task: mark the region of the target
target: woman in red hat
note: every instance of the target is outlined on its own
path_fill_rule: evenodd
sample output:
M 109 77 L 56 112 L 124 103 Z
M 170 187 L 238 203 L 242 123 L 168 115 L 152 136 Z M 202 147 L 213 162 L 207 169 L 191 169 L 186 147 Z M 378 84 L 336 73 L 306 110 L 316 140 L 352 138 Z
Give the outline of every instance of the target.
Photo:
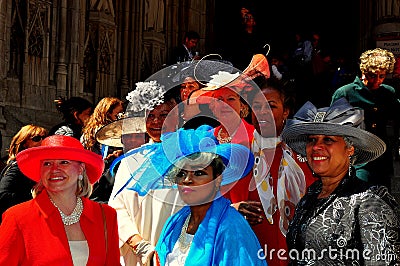
M 54 135 L 44 139 L 39 147 L 30 148 L 19 153 L 16 159 L 21 171 L 27 176 L 37 183 L 32 192 L 34 199 L 9 208 L 3 215 L 3 221 L 0 227 L 0 265 L 119 265 L 118 233 L 116 211 L 109 206 L 97 203 L 88 199 L 92 189 L 92 184 L 99 179 L 104 168 L 104 163 L 101 156 L 84 149 L 80 141 L 72 137 L 60 135 Z
M 233 74 L 225 71 L 219 71 L 218 74 L 213 75 L 212 78 L 202 90 L 204 92 L 196 100 L 201 103 L 208 103 L 215 117 L 221 124 L 213 129 L 214 135 L 220 143 L 230 143 L 241 144 L 249 148 L 253 139 L 254 126 L 246 121 L 249 111 L 249 106 L 243 97 L 241 92 L 248 83 L 242 80 L 239 72 Z M 252 176 L 250 172 L 246 177 L 236 182 L 221 188 L 223 195 L 235 203 L 248 199 L 249 186 Z

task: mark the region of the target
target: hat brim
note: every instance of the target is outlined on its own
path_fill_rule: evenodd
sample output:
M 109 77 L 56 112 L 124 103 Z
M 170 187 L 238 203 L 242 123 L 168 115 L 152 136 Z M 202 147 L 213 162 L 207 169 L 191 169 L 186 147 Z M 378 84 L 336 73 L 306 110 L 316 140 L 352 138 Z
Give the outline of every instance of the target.
M 362 164 L 374 160 L 384 153 L 386 149 L 386 145 L 380 138 L 369 132 L 362 129 L 350 126 L 321 122 L 322 123 L 314 122 L 301 122 L 303 123 L 293 124 L 285 128 L 282 133 L 282 140 L 286 143 L 294 150 L 298 153 L 304 156 L 306 155 L 306 149 L 307 137 L 310 135 L 344 136 L 349 138 L 353 143 L 355 150 L 355 158 L 354 164 Z
M 145 117 L 130 117 L 117 120 L 104 126 L 97 131 L 96 136 L 97 141 L 102 144 L 109 146 L 116 147 L 123 147 L 121 140 L 122 134 L 144 133 L 146 132 Z
M 86 174 L 87 174 L 90 183 L 92 184 L 99 180 L 104 169 L 104 163 L 101 156 L 93 152 L 86 150 L 79 150 L 74 147 L 66 147 L 44 146 L 38 146 L 40 147 L 35 147 L 24 150 L 17 154 L 17 163 L 22 173 L 37 183 L 41 179 L 40 172 L 41 160 L 71 160 L 85 163 Z
M 220 155 L 225 165 L 225 169 L 222 173 L 222 180 L 221 185 L 227 185 L 237 181 L 246 176 L 251 170 L 254 164 L 254 157 L 252 153 L 250 153 L 248 148 L 239 144 L 235 144 L 228 143 L 224 144 L 219 144 L 213 148 L 201 150 L 202 153 L 210 153 Z M 193 154 L 200 152 L 199 151 L 188 154 L 186 154 L 182 157 L 175 160 L 171 165 L 162 175 L 164 175 L 176 164 L 181 160 Z
M 226 166 L 222 174 L 222 178 L 221 185 L 226 185 L 237 181 L 246 176 L 252 169 L 254 162 L 254 157 L 248 148 L 242 145 L 229 143 L 224 144 L 220 144 L 210 148 L 206 148 L 189 152 L 185 152 L 179 153 L 179 155 L 170 160 L 168 158 L 164 151 L 160 151 L 160 148 L 163 142 L 154 144 L 153 145 L 154 150 L 153 151 L 150 146 L 150 151 L 144 152 L 147 154 L 151 154 L 150 159 L 145 161 L 140 168 L 133 173 L 131 173 L 132 178 L 136 180 L 133 186 L 129 187 L 129 189 L 137 191 L 140 195 L 144 195 L 149 191 L 155 189 L 176 188 L 176 184 L 166 177 L 171 170 L 173 166 L 177 164 L 182 159 L 199 152 L 204 152 L 216 154 L 222 157 L 223 161 Z M 141 152 L 141 148 L 136 151 Z

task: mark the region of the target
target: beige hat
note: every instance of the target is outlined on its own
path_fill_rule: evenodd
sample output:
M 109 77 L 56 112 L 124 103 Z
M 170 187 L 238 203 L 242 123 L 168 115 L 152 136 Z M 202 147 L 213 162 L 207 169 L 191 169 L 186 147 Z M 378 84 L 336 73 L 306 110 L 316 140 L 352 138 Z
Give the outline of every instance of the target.
M 146 128 L 145 117 L 127 117 L 113 122 L 102 127 L 96 134 L 96 138 L 99 143 L 109 146 L 116 147 L 123 147 L 121 140 L 122 135 L 128 134 L 139 133 L 146 133 Z

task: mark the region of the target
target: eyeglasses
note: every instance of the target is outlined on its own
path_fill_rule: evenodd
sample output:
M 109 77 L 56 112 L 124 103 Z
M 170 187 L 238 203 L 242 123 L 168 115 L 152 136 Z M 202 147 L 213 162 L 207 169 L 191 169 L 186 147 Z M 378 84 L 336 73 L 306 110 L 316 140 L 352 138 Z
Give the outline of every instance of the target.
M 39 142 L 45 138 L 46 138 L 46 136 L 36 135 L 38 136 L 31 137 L 31 140 L 35 142 Z

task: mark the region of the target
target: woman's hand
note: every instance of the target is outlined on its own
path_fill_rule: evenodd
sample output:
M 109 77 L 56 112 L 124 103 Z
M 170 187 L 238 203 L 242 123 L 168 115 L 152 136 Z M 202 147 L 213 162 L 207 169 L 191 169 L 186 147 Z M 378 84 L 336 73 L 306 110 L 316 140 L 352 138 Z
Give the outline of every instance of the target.
M 261 202 L 255 201 L 240 201 L 242 202 L 235 203 L 230 206 L 232 206 L 240 212 L 243 216 L 249 223 L 251 225 L 255 225 L 261 223 L 263 219 L 263 211 Z
M 111 161 L 120 156 L 123 154 L 123 150 L 116 150 L 106 156 L 105 160 L 108 161 L 106 160 L 111 160 Z
M 139 257 L 143 265 L 145 265 L 152 259 L 154 252 L 155 248 L 150 242 L 145 240 L 138 234 L 136 234 L 128 239 L 126 242 L 132 249 L 135 255 Z

